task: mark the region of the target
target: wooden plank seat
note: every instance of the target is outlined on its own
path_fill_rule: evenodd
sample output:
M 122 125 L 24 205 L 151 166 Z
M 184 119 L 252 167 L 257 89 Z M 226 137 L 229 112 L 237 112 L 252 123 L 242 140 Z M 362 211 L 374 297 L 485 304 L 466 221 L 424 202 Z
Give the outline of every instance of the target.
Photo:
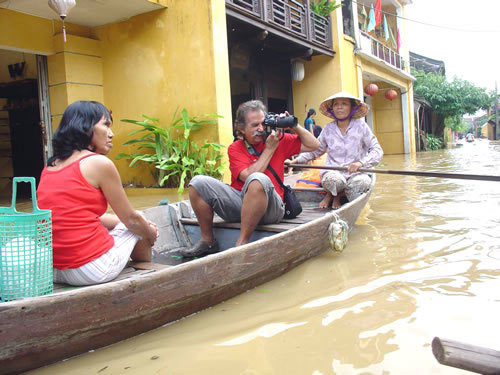
M 280 223 L 274 224 L 257 225 L 256 231 L 275 232 L 282 232 L 296 227 L 297 225 L 309 222 L 324 215 L 327 210 L 318 208 L 316 203 L 308 204 L 310 203 L 302 203 L 303 209 L 302 213 L 293 219 L 283 219 Z M 241 223 L 228 223 L 218 216 L 214 215 L 213 225 L 216 227 L 223 228 L 240 229 Z M 196 218 L 181 218 L 180 220 L 183 225 L 199 225 Z

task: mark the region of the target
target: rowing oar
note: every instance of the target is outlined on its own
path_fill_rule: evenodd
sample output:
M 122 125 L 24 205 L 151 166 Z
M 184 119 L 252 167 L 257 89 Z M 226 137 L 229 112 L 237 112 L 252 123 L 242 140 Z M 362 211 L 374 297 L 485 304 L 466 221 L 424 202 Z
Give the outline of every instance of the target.
M 434 172 L 428 172 L 404 170 L 397 170 L 375 169 L 361 168 L 357 171 L 367 173 L 375 173 L 388 174 L 412 176 L 433 177 L 441 178 L 458 179 L 474 180 L 495 181 L 500 181 L 500 176 L 485 175 L 465 174 L 448 173 Z M 321 166 L 297 164 L 285 163 L 286 166 L 296 168 L 302 168 L 317 169 L 330 170 L 347 171 L 348 167 Z

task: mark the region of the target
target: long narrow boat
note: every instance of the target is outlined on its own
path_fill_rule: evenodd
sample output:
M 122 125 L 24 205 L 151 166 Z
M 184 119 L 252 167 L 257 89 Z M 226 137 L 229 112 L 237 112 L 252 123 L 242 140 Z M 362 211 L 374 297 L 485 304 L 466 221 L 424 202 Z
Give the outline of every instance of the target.
M 285 220 L 278 224 L 258 226 L 250 242 L 244 246 L 234 247 L 239 230 L 239 223 L 226 223 L 214 218 L 216 236 L 223 251 L 206 257 L 184 262 L 178 253 L 180 249 L 188 247 L 200 238 L 200 232 L 188 201 L 145 209 L 145 215 L 160 227 L 160 236 L 154 249 L 153 263 L 130 264 L 115 281 L 104 284 L 85 287 L 71 287 L 55 284 L 54 294 L 0 303 L 0 373 L 17 373 L 36 368 L 126 339 L 212 306 L 275 278 L 310 258 L 320 254 L 329 248 L 328 233 L 329 227 L 336 218 L 336 214 L 352 228 L 358 216 L 368 200 L 375 183 L 375 176 L 372 176 L 372 185 L 369 191 L 353 201 L 345 204 L 337 211 L 318 209 L 317 204 L 322 197 L 317 188 L 296 191 L 304 207 L 303 213 L 293 220 Z

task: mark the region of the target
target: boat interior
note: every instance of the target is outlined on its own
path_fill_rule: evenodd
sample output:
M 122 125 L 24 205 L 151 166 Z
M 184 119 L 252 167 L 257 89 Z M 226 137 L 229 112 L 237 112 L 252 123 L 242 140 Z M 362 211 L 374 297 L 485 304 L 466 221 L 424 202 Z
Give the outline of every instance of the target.
M 185 259 L 180 254 L 180 250 L 188 248 L 200 240 L 201 235 L 198 222 L 188 202 L 183 201 L 146 210 L 144 213 L 148 219 L 159 225 L 160 235 L 159 239 L 153 248 L 153 257 L 152 262 L 136 262 L 130 261 L 115 281 L 143 276 L 156 271 L 174 266 L 197 259 Z M 322 188 L 294 188 L 297 197 L 301 202 L 303 210 L 301 214 L 293 219 L 285 219 L 277 224 L 258 225 L 251 238 L 251 242 L 288 230 L 321 217 L 330 210 L 318 208 L 318 202 L 322 199 L 324 191 Z M 228 223 L 218 216 L 214 214 L 214 233 L 222 251 L 233 247 L 239 235 L 240 223 Z M 80 287 L 54 283 L 54 293 L 76 289 Z

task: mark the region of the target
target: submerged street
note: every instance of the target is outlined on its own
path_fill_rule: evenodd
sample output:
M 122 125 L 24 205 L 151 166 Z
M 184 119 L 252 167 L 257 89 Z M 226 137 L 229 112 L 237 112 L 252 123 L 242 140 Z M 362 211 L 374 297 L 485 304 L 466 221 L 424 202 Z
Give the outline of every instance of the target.
M 434 358 L 430 345 L 434 336 L 499 350 L 500 282 L 500 183 L 494 182 L 398 176 L 378 174 L 375 190 L 350 235 L 347 249 L 341 255 L 330 251 L 305 263 L 281 277 L 207 310 L 129 340 L 42 369 L 34 370 L 30 374 L 288 374 L 456 374 L 468 372 L 441 365 Z M 385 156 L 380 167 L 384 169 L 499 175 L 500 143 L 479 139 L 454 148 L 408 155 Z M 157 204 L 161 196 L 132 196 L 131 200 L 138 209 Z

